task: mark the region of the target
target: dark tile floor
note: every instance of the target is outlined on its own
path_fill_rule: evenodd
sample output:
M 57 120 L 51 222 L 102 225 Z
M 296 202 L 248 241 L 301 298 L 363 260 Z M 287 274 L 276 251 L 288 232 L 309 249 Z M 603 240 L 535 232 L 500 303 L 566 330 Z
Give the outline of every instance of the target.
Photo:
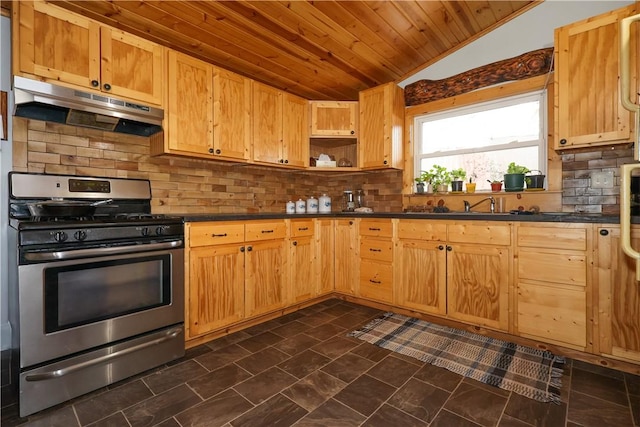
M 164 427 L 191 426 L 255 427 L 264 426 L 447 426 L 570 426 L 640 426 L 640 377 L 575 361 L 567 362 L 563 383 L 561 404 L 541 403 L 461 377 L 453 373 L 345 336 L 347 332 L 363 324 L 380 313 L 376 310 L 336 300 L 330 300 L 189 350 L 183 359 L 23 419 L 18 418 L 16 404 L 2 408 L 1 426 L 74 426 L 117 427 L 160 426 Z

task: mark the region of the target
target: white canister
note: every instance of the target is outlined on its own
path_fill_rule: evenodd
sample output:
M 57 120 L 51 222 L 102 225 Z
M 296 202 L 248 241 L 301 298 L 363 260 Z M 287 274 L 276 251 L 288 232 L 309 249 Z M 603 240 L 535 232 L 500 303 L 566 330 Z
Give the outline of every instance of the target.
M 319 207 L 318 203 L 318 199 L 316 199 L 312 196 L 307 200 L 306 205 L 306 212 L 311 214 L 318 213 L 318 209 Z
M 295 203 L 295 213 L 300 214 L 302 214 L 306 212 L 306 203 L 304 200 L 300 199 Z
M 319 213 L 331 213 L 332 208 L 331 199 L 325 192 L 319 199 L 319 208 L 318 206 Z
M 289 214 L 295 214 L 296 210 L 296 206 L 294 202 L 292 201 L 288 201 L 286 204 L 286 213 Z

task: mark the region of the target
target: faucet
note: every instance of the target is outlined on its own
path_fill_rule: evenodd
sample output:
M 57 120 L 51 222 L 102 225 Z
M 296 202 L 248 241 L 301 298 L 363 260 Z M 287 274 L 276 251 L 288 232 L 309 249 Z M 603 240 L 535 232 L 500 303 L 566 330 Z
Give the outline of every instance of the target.
M 489 196 L 472 205 L 467 201 L 463 199 L 464 207 L 464 211 L 467 212 L 471 212 L 471 209 L 487 200 L 491 201 L 490 202 L 490 212 L 493 213 L 495 212 L 495 201 L 494 197 L 490 196 Z

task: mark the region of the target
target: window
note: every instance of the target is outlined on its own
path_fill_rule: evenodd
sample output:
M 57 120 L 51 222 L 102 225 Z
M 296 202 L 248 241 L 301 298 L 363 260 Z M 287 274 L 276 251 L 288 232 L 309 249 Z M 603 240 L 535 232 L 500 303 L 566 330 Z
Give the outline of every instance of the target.
M 476 190 L 490 190 L 489 180 L 502 180 L 509 163 L 513 162 L 544 174 L 546 169 L 546 91 L 509 97 L 437 113 L 419 116 L 414 119 L 415 138 L 414 169 L 416 177 L 423 171 L 428 170 L 435 164 L 451 169 L 462 168 L 467 172 L 467 182 L 471 177 L 477 184 Z

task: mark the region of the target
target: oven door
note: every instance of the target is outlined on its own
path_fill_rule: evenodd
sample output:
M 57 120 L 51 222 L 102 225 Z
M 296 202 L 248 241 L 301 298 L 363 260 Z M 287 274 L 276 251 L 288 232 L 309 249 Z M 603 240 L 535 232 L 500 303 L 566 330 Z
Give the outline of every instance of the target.
M 184 322 L 184 248 L 144 251 L 144 245 L 139 245 L 138 252 L 22 265 L 18 266 L 18 281 L 20 329 L 20 367 L 22 368 L 92 349 L 166 327 Z

